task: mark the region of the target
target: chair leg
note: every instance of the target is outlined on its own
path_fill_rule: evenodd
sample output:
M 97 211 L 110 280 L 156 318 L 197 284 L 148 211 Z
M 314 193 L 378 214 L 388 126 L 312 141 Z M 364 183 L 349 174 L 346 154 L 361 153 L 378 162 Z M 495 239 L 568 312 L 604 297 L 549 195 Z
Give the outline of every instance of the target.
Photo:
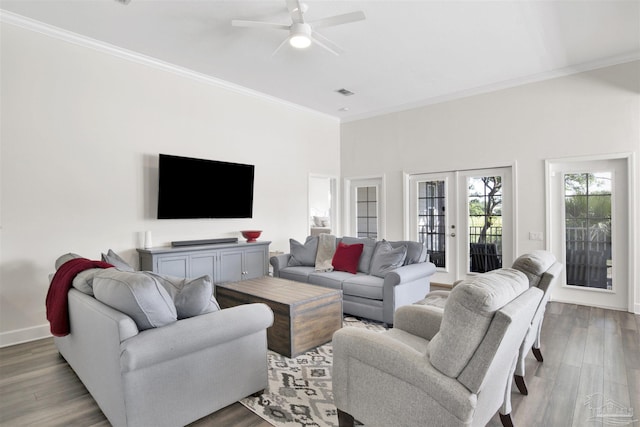
M 508 414 L 504 415 L 500 413 L 500 419 L 503 426 L 504 427 L 513 427 L 513 425 L 510 414 Z
M 338 409 L 337 411 L 339 427 L 354 427 L 354 417 L 349 414 Z
M 514 375 L 514 379 L 517 387 L 521 394 L 526 395 L 528 395 L 528 392 L 525 381 L 523 376 L 518 375 Z
M 543 357 L 541 352 L 539 348 L 532 347 L 532 351 L 537 361 L 542 362 L 543 362 Z
M 251 393 L 251 397 L 260 397 L 265 391 L 265 389 L 261 389 L 263 390 L 260 390 L 252 394 Z

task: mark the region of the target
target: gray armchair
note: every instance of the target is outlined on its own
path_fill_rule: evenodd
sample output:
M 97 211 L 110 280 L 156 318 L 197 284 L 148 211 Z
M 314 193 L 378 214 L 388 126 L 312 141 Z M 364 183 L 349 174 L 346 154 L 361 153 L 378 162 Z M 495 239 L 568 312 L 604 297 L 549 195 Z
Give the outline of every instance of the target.
M 522 394 L 527 395 L 528 392 L 524 378 L 525 372 L 525 358 L 530 348 L 535 357 L 540 362 L 544 361 L 541 351 L 541 332 L 543 320 L 547 304 L 549 300 L 551 291 L 562 271 L 562 264 L 558 263 L 554 255 L 548 251 L 536 250 L 521 256 L 514 261 L 513 268 L 523 272 L 527 276 L 530 286 L 540 288 L 543 292 L 543 296 L 534 315 L 531 325 L 520 348 L 514 378 L 517 387 Z
M 511 379 L 514 372 L 518 351 L 543 294 L 539 288 L 530 288 L 526 276 L 517 270 L 500 269 L 463 281 L 451 291 L 444 308 L 418 304 L 401 307 L 396 311 L 394 328 L 381 333 L 355 328 L 344 328 L 336 332 L 333 339 L 334 352 L 333 385 L 334 399 L 341 427 L 352 426 L 355 419 L 372 426 L 381 425 L 408 426 L 426 425 L 435 426 L 485 426 L 498 410 L 504 426 L 511 425 L 510 412 Z

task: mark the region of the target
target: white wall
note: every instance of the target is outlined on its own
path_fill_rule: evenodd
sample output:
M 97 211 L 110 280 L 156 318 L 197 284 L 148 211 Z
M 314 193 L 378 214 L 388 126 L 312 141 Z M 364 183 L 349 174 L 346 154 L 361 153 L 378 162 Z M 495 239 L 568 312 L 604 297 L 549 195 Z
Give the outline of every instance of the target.
M 174 240 L 228 237 L 240 237 L 241 229 L 263 229 L 261 240 L 272 240 L 271 250 L 288 250 L 288 237 L 303 239 L 308 233 L 308 177 L 311 172 L 337 176 L 339 172 L 339 122 L 334 119 L 260 97 L 244 94 L 4 23 L 1 30 L 2 96 L 0 234 L 0 346 L 47 335 L 44 301 L 48 287 L 47 275 L 53 271 L 55 258 L 64 253 L 75 252 L 94 260 L 111 247 L 132 263 L 138 264 L 135 248 L 142 246 L 142 231 L 152 230 L 154 245 L 165 245 Z M 162 153 L 255 164 L 254 218 L 245 220 L 154 220 L 157 186 L 157 153 Z M 202 187 L 202 197 L 214 197 L 234 183 L 224 182 Z
M 341 178 L 384 174 L 386 179 L 387 238 L 402 239 L 404 214 L 402 191 L 403 173 L 422 173 L 481 168 L 517 164 L 517 254 L 536 249 L 545 249 L 545 242 L 527 240 L 529 231 L 545 231 L 545 159 L 617 153 L 635 153 L 636 163 L 640 155 L 640 61 L 624 64 L 434 105 L 343 124 L 341 128 Z M 640 309 L 640 286 L 636 275 L 634 282 L 637 310 Z M 635 242 L 640 241 L 640 221 L 635 217 Z M 640 190 L 640 181 L 636 174 L 635 187 Z M 635 198 L 636 212 L 640 212 Z

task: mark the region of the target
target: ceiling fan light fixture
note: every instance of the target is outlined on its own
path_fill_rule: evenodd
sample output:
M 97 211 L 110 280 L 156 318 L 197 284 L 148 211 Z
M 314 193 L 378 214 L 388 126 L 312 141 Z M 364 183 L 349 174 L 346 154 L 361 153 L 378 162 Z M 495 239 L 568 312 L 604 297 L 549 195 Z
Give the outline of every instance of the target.
M 311 44 L 311 27 L 307 24 L 293 24 L 291 28 L 290 36 L 289 41 L 290 45 L 295 48 L 302 49 L 309 47 Z

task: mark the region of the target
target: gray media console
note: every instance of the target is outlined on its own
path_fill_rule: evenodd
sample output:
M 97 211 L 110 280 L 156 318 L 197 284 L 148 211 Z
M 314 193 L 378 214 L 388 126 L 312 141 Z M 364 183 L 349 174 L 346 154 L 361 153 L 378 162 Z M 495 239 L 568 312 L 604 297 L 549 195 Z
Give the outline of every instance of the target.
M 269 241 L 259 241 L 250 243 L 227 243 L 212 245 L 194 246 L 164 247 L 145 249 L 137 249 L 139 254 L 141 270 L 179 277 L 198 277 L 204 275 L 209 275 L 215 283 L 232 282 L 250 279 L 268 275 Z

